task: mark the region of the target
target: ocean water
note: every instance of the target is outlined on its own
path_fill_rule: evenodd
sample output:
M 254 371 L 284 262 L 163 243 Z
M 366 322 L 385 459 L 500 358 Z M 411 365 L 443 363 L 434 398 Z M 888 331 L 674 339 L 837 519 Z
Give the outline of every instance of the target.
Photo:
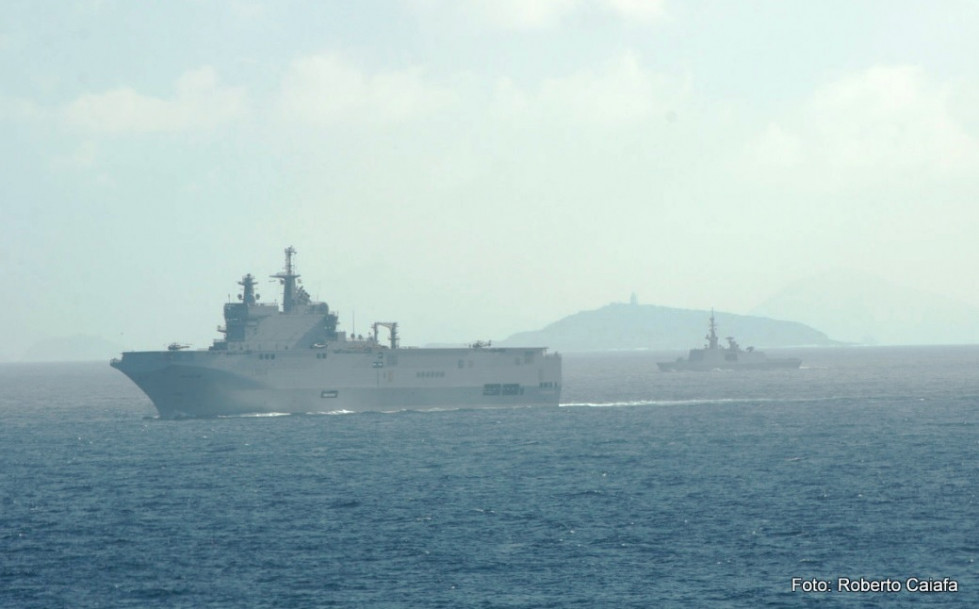
M 563 405 L 553 408 L 254 417 L 160 421 L 148 400 L 109 364 L 0 365 L 0 608 L 474 607 L 979 607 L 979 347 L 842 349 L 803 351 L 800 371 L 658 373 L 653 353 L 565 356 Z M 938 581 L 955 591 L 921 592 L 917 581 Z

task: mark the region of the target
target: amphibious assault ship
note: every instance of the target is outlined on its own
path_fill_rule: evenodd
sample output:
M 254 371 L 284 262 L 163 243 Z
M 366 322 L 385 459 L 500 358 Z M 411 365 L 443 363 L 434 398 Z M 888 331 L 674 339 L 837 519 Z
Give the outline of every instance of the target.
M 207 349 L 191 350 L 175 342 L 162 351 L 126 352 L 110 362 L 145 392 L 163 418 L 206 417 L 260 413 L 327 413 L 493 407 L 534 405 L 558 405 L 561 388 L 561 357 L 543 347 L 497 348 L 481 341 L 461 348 L 409 348 L 400 347 L 397 322 L 376 322 L 368 338 L 352 336 L 338 330 L 338 315 L 324 302 L 313 302 L 298 280 L 293 264 L 294 248 L 285 249 L 285 270 L 272 276 L 282 284 L 282 305 L 259 303 L 255 277 L 247 273 L 240 282 L 239 302 L 225 303 L 222 336 Z M 380 329 L 387 331 L 387 344 L 381 343 Z
M 709 322 L 709 330 L 706 336 L 707 343 L 703 349 L 691 349 L 687 359 L 679 358 L 673 362 L 659 362 L 657 365 L 661 371 L 707 371 L 719 369 L 755 369 L 800 368 L 801 360 L 797 358 L 768 358 L 765 354 L 750 347 L 743 350 L 733 337 L 727 337 L 728 347 L 721 346 L 716 330 L 717 328 L 714 315 L 712 310 Z

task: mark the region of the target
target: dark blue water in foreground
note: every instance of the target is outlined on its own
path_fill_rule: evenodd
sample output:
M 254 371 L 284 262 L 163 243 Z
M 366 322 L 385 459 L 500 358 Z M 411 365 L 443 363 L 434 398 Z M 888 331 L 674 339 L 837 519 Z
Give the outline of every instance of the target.
M 979 347 L 805 350 L 802 370 L 750 373 L 657 373 L 654 354 L 566 357 L 562 408 L 160 421 L 139 391 L 106 364 L 0 365 L 0 607 L 228 607 L 772 607 L 979 606 Z M 899 581 L 901 592 L 838 592 L 840 578 Z M 924 594 L 906 590 L 907 578 L 955 580 L 959 591 Z M 792 578 L 830 582 L 831 593 L 792 592 Z

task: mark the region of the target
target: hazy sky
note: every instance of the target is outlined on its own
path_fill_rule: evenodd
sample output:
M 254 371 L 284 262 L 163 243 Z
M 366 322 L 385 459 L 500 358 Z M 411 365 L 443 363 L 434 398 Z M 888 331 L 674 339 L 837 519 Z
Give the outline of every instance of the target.
M 176 339 L 206 348 L 221 321 L 221 307 L 246 271 L 260 276 L 263 301 L 279 297 L 266 277 L 282 268 L 282 249 L 291 244 L 307 290 L 339 311 L 343 328 L 366 333 L 370 321 L 399 321 L 406 345 L 503 337 L 638 294 L 641 303 L 745 312 L 791 282 L 838 266 L 865 270 L 892 282 L 979 304 L 979 3 L 968 1 L 487 0 L 227 1 L 7 0 L 0 9 L 0 281 L 3 298 L 0 358 L 14 358 L 39 339 L 76 334 L 99 336 L 128 348 L 159 348 Z

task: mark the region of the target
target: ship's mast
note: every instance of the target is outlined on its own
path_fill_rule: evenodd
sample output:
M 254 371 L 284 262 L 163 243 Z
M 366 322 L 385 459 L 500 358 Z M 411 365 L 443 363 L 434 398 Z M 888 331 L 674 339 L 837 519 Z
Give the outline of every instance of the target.
M 716 332 L 716 326 L 714 314 L 714 310 L 712 308 L 709 326 L 709 332 L 706 337 L 708 340 L 708 349 L 718 349 L 718 338 Z
M 299 275 L 294 273 L 292 257 L 296 252 L 294 248 L 290 246 L 285 251 L 286 262 L 284 271 L 271 276 L 280 280 L 283 286 L 283 312 L 288 313 L 292 311 L 295 305 L 296 299 L 296 281 Z
M 255 278 L 250 274 L 246 274 L 239 283 L 243 288 L 243 294 L 239 295 L 239 298 L 247 305 L 255 305 L 257 296 L 254 291 L 254 288 L 256 284 Z

